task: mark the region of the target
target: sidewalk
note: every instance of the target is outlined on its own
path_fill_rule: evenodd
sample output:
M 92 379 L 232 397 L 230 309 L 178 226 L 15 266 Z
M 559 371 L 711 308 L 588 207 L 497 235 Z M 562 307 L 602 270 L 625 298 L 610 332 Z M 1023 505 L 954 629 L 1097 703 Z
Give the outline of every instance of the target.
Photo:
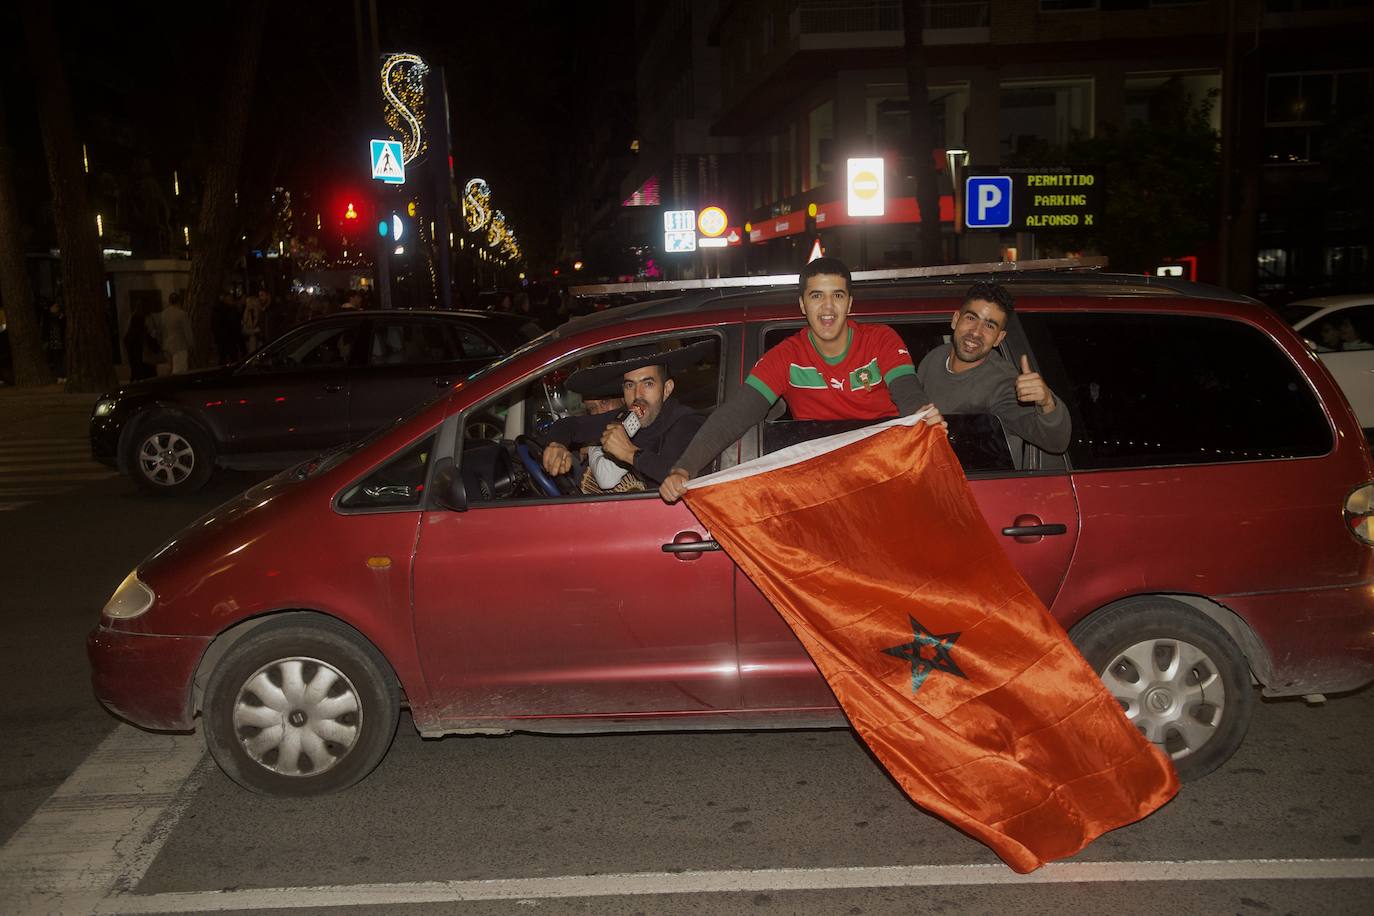
M 13 386 L 0 386 L 0 441 L 42 438 L 72 438 L 86 436 L 91 412 L 98 395 L 85 393 L 70 394 L 64 391 L 62 386 L 55 384 L 30 388 L 17 388 Z

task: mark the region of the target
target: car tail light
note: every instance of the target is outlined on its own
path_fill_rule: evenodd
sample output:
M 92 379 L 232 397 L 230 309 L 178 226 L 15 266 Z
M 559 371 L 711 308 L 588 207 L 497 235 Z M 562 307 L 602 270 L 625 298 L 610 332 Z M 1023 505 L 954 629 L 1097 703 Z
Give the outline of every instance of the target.
M 1344 516 L 1349 529 L 1358 540 L 1367 545 L 1374 546 L 1374 482 L 1356 488 L 1348 495 L 1344 507 Z

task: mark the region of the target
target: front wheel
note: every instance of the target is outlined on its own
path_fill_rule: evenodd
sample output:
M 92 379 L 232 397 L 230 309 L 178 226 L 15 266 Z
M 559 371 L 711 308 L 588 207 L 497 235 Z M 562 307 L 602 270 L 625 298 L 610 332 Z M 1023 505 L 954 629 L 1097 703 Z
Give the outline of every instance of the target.
M 197 491 L 206 484 L 213 469 L 213 448 L 209 436 L 191 420 L 169 413 L 160 413 L 138 421 L 125 457 L 128 469 L 135 483 L 146 492 L 172 496 Z
M 1129 718 L 1144 735 L 1170 757 L 1182 781 L 1207 775 L 1229 759 L 1242 744 L 1254 706 L 1247 662 L 1231 637 L 1215 622 L 1184 605 L 1164 598 L 1124 603 L 1090 617 L 1073 628 L 1070 636 Z
M 369 774 L 383 759 L 394 737 L 399 716 L 399 690 L 387 664 L 375 650 L 342 625 L 324 621 L 308 624 L 264 625 L 233 646 L 215 668 L 208 684 L 204 712 L 208 750 L 225 774 L 245 788 L 268 795 L 301 796 L 324 794 L 348 788 Z

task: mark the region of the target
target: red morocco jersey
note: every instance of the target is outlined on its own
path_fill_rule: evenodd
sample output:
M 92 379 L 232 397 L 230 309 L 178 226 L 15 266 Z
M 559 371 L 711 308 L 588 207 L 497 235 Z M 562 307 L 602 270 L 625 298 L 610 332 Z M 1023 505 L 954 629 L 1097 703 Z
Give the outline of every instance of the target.
M 780 397 L 785 398 L 794 420 L 875 420 L 897 416 L 897 409 L 887 388 L 892 379 L 916 372 L 905 342 L 890 327 L 880 324 L 861 324 L 850 321 L 848 325 L 849 341 L 844 353 L 833 359 L 826 358 L 815 348 L 809 328 L 803 328 L 762 355 L 745 381 L 772 403 Z

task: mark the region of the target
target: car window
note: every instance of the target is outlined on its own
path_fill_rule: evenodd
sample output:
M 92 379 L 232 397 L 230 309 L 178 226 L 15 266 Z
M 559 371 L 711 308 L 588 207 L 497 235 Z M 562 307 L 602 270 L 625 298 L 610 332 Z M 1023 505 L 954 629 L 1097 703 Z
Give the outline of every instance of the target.
M 1020 315 L 1048 383 L 1070 408 L 1074 432 L 1068 455 L 1075 469 L 1119 468 L 1261 460 L 1321 455 L 1332 447 L 1331 431 L 1314 391 L 1288 355 L 1258 328 L 1233 320 L 1177 315 L 1061 313 Z
M 949 442 L 967 475 L 993 475 L 1011 472 L 1015 469 L 1008 438 L 998 418 L 990 414 L 961 414 L 947 416 Z M 854 420 L 800 421 L 784 419 L 764 423 L 763 453 L 767 454 L 799 443 L 872 425 L 872 420 Z
M 1301 333 L 1319 353 L 1374 349 L 1374 304 L 1344 308 L 1324 315 L 1304 327 Z
M 526 462 L 521 460 L 520 445 L 524 445 L 528 457 L 532 445 L 524 437 L 533 437 L 535 454 L 549 426 L 561 418 L 623 409 L 624 401 L 608 387 L 602 399 L 585 398 L 567 387 L 568 378 L 577 370 L 616 361 L 632 355 L 630 351 L 650 344 L 665 352 L 698 345 L 702 346 L 700 358 L 673 373 L 673 401 L 704 414 L 719 404 L 723 383 L 721 364 L 722 338 L 717 333 L 643 338 L 588 352 L 555 364 L 536 379 L 504 393 L 470 411 L 470 416 L 483 418 L 483 422 L 502 426 L 505 436 L 492 448 L 486 442 L 470 441 L 460 459 L 460 470 L 473 503 L 541 498 L 550 496 L 531 475 Z M 602 494 L 589 494 L 578 488 L 579 499 L 605 498 Z M 640 492 L 656 492 L 656 485 Z
M 358 328 L 356 321 L 344 324 L 311 325 L 296 329 L 261 349 L 245 364 L 253 371 L 342 367 L 348 365 Z
M 419 365 L 457 360 L 464 356 L 455 336 L 444 322 L 412 319 L 388 319 L 374 323 L 368 362 L 373 366 L 396 365 Z
M 492 342 L 473 329 L 463 327 L 461 328 L 451 329 L 458 335 L 461 351 L 464 357 L 471 359 L 494 357 L 498 356 L 500 351 Z
M 418 509 L 422 500 L 428 465 L 437 434 L 431 434 L 387 461 L 368 474 L 365 478 L 346 489 L 339 499 L 340 508 L 348 510 L 389 509 Z
M 1320 306 L 1293 303 L 1276 308 L 1279 316 L 1291 326 L 1296 324 L 1321 310 Z

